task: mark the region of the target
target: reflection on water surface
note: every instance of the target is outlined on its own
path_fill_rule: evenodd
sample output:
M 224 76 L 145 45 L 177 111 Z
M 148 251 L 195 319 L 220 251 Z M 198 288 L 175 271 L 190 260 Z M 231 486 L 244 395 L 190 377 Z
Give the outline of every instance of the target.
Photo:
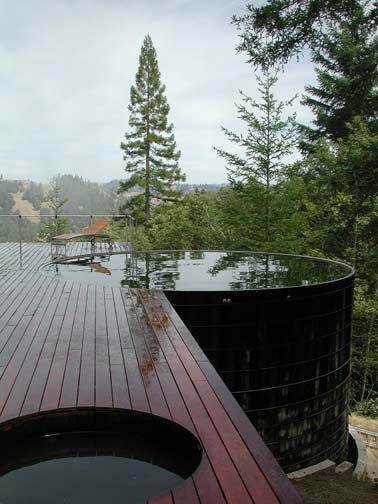
M 156 288 L 171 290 L 199 290 L 203 291 L 220 290 L 240 290 L 310 285 L 339 279 L 351 273 L 351 269 L 342 264 L 305 257 L 245 252 L 168 251 L 164 252 L 143 252 L 111 255 L 105 258 L 97 257 L 93 261 L 71 264 L 48 265 L 43 270 L 62 279 L 113 286 Z
M 158 430 L 155 436 L 152 431 L 146 434 L 135 432 L 129 433 L 115 432 L 77 432 L 24 438 L 3 443 L 0 458 L 0 504 L 70 504 L 137 503 L 170 490 L 178 485 L 189 476 L 198 464 L 198 449 L 194 457 L 189 451 L 184 458 L 177 437 L 173 435 L 177 446 L 170 445 L 169 439 Z M 184 451 L 188 446 L 188 442 L 184 439 Z

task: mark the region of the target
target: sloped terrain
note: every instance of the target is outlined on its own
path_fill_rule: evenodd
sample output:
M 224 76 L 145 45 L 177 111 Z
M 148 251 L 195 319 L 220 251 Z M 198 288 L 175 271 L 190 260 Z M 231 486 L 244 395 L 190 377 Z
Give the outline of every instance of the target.
M 335 474 L 334 468 L 297 480 L 292 480 L 299 493 L 303 496 L 305 504 L 378 504 L 378 487 L 374 487 L 371 481 L 362 482 L 355 479 L 351 473 L 344 475 Z
M 39 223 L 39 211 L 35 210 L 32 204 L 27 200 L 23 199 L 23 192 L 17 192 L 12 194 L 14 201 L 13 212 L 18 211 L 22 215 L 31 215 L 35 217 L 29 218 L 30 222 Z

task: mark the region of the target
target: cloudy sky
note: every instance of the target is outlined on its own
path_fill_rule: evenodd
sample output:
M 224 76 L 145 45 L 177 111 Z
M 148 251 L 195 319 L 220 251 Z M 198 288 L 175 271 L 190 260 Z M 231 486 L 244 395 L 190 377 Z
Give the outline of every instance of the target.
M 181 168 L 190 183 L 221 183 L 227 180 L 224 161 L 217 156 L 212 147 L 231 148 L 220 129 L 221 125 L 238 132 L 242 130 L 242 125 L 236 116 L 235 103 L 240 102 L 238 89 L 257 98 L 255 76 L 244 55 L 237 55 L 235 50 L 238 40 L 236 29 L 230 23 L 231 15 L 244 13 L 245 1 L 237 0 L 17 0 L 0 0 L 0 173 L 7 178 L 27 178 L 47 183 L 56 174 L 78 174 L 95 182 L 125 177 L 124 164 L 119 146 L 128 127 L 128 109 L 130 86 L 134 84 L 140 50 L 145 34 L 150 33 L 157 52 L 162 81 L 165 87 L 178 148 L 182 151 Z M 302 92 L 305 84 L 314 80 L 311 64 L 303 60 L 287 67 L 276 88 L 277 97 L 285 99 Z M 297 103 L 296 108 L 300 120 L 308 122 L 312 116 Z

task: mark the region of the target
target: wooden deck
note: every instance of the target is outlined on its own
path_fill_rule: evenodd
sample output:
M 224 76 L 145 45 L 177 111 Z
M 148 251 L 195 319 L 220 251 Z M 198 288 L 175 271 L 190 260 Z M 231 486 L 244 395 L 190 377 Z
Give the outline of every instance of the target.
M 173 420 L 188 429 L 198 437 L 204 450 L 203 460 L 193 476 L 169 494 L 148 500 L 149 504 L 215 504 L 219 503 L 294 504 L 303 502 L 251 424 L 170 304 L 162 291 L 113 288 L 60 281 L 46 276 L 37 270 L 41 264 L 50 260 L 50 246 L 42 244 L 24 244 L 22 270 L 18 255 L 18 244 L 4 244 L 0 245 L 0 430 L 9 428 L 16 418 L 59 410 L 74 412 L 81 408 L 120 408 L 146 412 Z M 72 255 L 82 254 L 86 244 L 72 244 Z

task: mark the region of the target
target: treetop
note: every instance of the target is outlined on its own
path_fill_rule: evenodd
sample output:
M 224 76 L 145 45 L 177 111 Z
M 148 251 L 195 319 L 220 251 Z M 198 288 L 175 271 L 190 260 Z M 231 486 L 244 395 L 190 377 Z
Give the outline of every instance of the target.
M 322 47 L 325 37 L 332 26 L 344 19 L 353 19 L 355 12 L 363 6 L 367 7 L 372 34 L 376 31 L 378 23 L 378 1 L 371 2 L 356 0 L 267 0 L 267 4 L 255 8 L 254 2 L 246 5 L 246 14 L 239 16 L 233 15 L 232 22 L 240 32 L 240 43 L 237 48 L 238 52 L 245 52 L 248 56 L 248 62 L 257 67 L 263 67 L 267 64 L 272 65 L 285 64 L 294 56 L 299 57 L 306 48 L 312 51 Z

